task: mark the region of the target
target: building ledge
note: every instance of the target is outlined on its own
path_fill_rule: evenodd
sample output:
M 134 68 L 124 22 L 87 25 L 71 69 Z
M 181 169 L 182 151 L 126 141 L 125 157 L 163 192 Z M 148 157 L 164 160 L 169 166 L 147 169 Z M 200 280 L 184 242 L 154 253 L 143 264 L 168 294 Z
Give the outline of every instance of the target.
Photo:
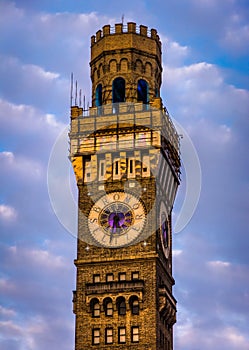
M 133 292 L 143 291 L 144 289 L 144 281 L 142 280 L 135 280 L 133 281 L 122 281 L 114 282 L 116 281 L 111 282 L 97 283 L 87 283 L 86 286 L 86 293 L 87 295 L 94 294 L 101 294 L 113 292 L 119 293 L 118 292 Z

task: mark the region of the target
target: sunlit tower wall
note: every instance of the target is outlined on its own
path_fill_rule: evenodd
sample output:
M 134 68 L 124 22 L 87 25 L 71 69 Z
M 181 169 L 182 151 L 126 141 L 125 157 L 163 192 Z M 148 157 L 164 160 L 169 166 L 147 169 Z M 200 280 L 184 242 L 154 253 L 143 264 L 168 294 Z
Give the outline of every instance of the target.
M 174 279 L 172 275 L 172 210 L 180 178 L 179 137 L 160 96 L 162 68 L 161 63 L 161 42 L 155 29 L 148 30 L 147 26 L 128 23 L 127 25 L 116 24 L 114 28 L 107 24 L 91 38 L 91 58 L 90 63 L 92 86 L 92 106 L 87 110 L 76 104 L 71 106 L 70 155 L 78 187 L 78 238 L 76 266 L 77 270 L 76 289 L 73 294 L 73 310 L 76 317 L 75 350 L 97 349 L 173 350 L 173 326 L 176 321 L 176 301 L 173 295 Z M 118 226 L 118 233 L 113 233 Z M 112 218 L 114 214 L 116 225 Z

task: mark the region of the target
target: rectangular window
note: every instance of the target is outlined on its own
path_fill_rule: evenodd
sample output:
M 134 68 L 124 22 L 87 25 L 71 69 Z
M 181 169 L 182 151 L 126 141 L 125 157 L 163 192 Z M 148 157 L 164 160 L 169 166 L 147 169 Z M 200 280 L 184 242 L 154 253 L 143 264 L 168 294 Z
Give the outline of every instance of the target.
M 99 165 L 99 180 L 105 180 L 106 164 L 105 160 L 100 160 Z
M 126 273 L 119 273 L 119 281 L 125 281 L 126 279 Z
M 106 275 L 106 282 L 112 282 L 114 279 L 114 277 L 112 273 L 110 273 Z
M 86 160 L 85 162 L 84 171 L 84 181 L 87 182 L 91 181 L 91 162 L 90 160 Z
M 129 158 L 128 161 L 128 178 L 136 177 L 135 176 L 135 159 L 133 158 Z
M 121 343 L 125 343 L 126 341 L 126 328 L 124 327 L 119 327 L 118 330 L 118 342 Z
M 94 328 L 92 331 L 92 344 L 95 345 L 100 344 L 100 329 L 98 328 Z
M 105 343 L 108 344 L 112 344 L 113 342 L 113 329 L 111 328 L 106 328 L 105 333 Z
M 139 327 L 135 326 L 134 325 L 131 329 L 131 342 L 139 342 Z
M 143 156 L 142 165 L 142 176 L 146 177 L 150 175 L 150 159 L 148 155 L 144 155 L 146 156 Z
M 118 158 L 114 159 L 113 166 L 113 179 L 119 179 L 120 175 L 120 159 L 116 159 Z
M 100 275 L 99 274 L 95 274 L 94 276 L 93 274 L 93 283 L 97 283 L 100 282 Z
M 139 278 L 139 272 L 132 272 L 132 280 L 138 280 Z

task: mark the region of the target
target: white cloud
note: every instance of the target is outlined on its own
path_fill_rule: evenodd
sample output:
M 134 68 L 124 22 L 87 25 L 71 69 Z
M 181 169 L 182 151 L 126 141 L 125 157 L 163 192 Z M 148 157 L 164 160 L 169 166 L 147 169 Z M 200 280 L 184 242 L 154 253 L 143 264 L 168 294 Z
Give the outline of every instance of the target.
M 225 268 L 230 266 L 231 265 L 230 262 L 223 261 L 217 260 L 215 261 L 209 261 L 207 264 L 211 267 L 215 269 L 218 268 Z
M 172 251 L 173 256 L 176 257 L 182 254 L 182 250 L 178 249 L 176 249 Z
M 0 55 L 1 66 L 0 67 L 0 72 L 4 88 L 1 94 L 3 98 L 16 102 L 18 104 L 22 104 L 31 105 L 45 112 L 51 112 L 55 107 L 59 105 L 58 101 L 68 101 L 69 81 L 69 76 L 65 79 L 58 73 L 44 68 L 44 67 L 37 65 L 23 62 L 20 58 L 4 55 Z M 63 103 L 61 103 L 62 109 L 65 111 L 65 107 L 63 108 Z
M 227 17 L 227 22 L 224 28 L 224 34 L 222 38 L 220 38 L 221 45 L 223 45 L 231 54 L 237 56 L 242 54 L 248 53 L 248 46 L 247 44 L 249 40 L 249 29 L 248 20 L 246 17 L 246 11 L 238 7 L 234 7 L 234 11 L 230 13 Z
M 51 253 L 50 251 L 42 249 L 38 249 L 30 248 L 32 249 L 25 248 L 21 248 L 16 246 L 12 246 L 8 249 L 10 253 L 10 259 L 14 259 L 15 263 L 18 263 L 22 261 L 24 263 L 28 263 L 37 268 L 56 270 L 67 269 L 67 265 L 65 261 L 62 256 L 57 256 Z
M 16 211 L 13 207 L 3 204 L 1 204 L 0 207 L 0 219 L 4 220 L 5 221 L 11 221 L 15 220 L 17 216 L 17 212 Z
M 0 99 L 0 123 L 2 126 L 2 133 L 8 130 L 8 135 L 16 135 L 21 136 L 39 133 L 47 137 L 52 134 L 56 134 L 66 126 L 56 119 L 55 115 L 51 114 L 43 113 L 38 109 L 32 106 L 21 104 L 15 104 L 10 102 L 6 100 Z
M 190 53 L 190 49 L 189 47 L 185 45 L 185 46 L 180 45 L 178 42 L 170 40 L 170 39 L 161 35 L 162 46 L 164 50 L 163 54 L 163 58 L 167 65 L 170 66 L 176 67 L 182 65 L 187 57 L 188 57 Z
M 0 152 L 0 162 L 2 169 L 2 171 L 5 171 L 9 177 L 11 176 L 15 177 L 18 176 L 22 176 L 26 179 L 31 179 L 31 178 L 35 180 L 42 179 L 42 176 L 44 176 L 45 170 L 40 162 L 20 155 L 15 156 L 12 152 L 8 152 L 4 151 L 5 152 Z
M 14 317 L 16 315 L 16 311 L 12 309 L 4 307 L 0 305 L 0 314 L 1 316 L 10 317 Z

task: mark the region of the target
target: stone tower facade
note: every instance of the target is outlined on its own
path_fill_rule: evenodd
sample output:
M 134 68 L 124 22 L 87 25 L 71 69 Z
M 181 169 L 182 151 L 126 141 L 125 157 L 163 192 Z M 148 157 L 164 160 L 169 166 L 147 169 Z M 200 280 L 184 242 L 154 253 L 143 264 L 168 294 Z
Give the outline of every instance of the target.
M 78 240 L 76 265 L 77 271 L 76 289 L 73 294 L 73 310 L 76 317 L 75 350 L 96 349 L 173 350 L 173 326 L 176 320 L 176 301 L 171 293 L 174 282 L 172 274 L 172 236 L 171 213 L 179 181 L 180 167 L 178 136 L 160 97 L 161 75 L 161 42 L 155 29 L 150 30 L 142 24 L 139 28 L 134 22 L 126 25 L 117 24 L 112 29 L 108 24 L 91 37 L 91 54 L 92 106 L 87 112 L 77 105 L 71 107 L 70 158 L 74 169 L 79 193 L 78 200 Z

